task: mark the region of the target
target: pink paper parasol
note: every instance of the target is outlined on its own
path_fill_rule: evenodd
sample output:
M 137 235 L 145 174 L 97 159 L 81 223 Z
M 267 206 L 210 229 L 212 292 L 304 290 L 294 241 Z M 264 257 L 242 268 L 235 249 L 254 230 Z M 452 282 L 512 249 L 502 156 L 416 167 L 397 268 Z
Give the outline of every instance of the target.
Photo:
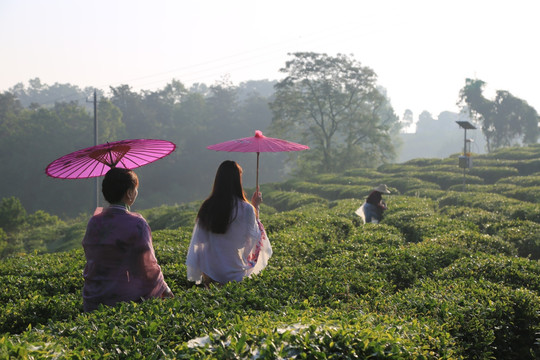
M 237 152 L 257 152 L 257 158 L 256 189 L 260 188 L 259 187 L 258 173 L 259 167 L 259 156 L 260 152 L 277 152 L 300 151 L 309 149 L 308 146 L 280 139 L 268 137 L 264 136 L 262 132 L 258 130 L 254 131 L 256 136 L 227 141 L 206 147 L 209 149 L 218 151 Z
M 102 176 L 106 174 L 108 170 L 114 167 L 129 169 L 133 169 L 151 163 L 168 155 L 174 151 L 176 147 L 174 143 L 165 140 L 145 139 L 134 139 L 130 140 L 124 140 L 98 145 L 70 153 L 54 161 L 47 166 L 46 170 L 46 174 L 54 178 L 71 179 L 81 179 Z

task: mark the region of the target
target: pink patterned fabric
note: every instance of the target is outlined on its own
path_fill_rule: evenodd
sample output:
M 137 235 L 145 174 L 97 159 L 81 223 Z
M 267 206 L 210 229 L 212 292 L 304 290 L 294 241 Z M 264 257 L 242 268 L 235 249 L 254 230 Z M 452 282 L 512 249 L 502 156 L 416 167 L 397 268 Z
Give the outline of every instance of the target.
M 85 312 L 95 310 L 99 304 L 112 305 L 124 301 L 138 301 L 149 298 L 161 296 L 168 288 L 156 259 L 152 242 L 151 231 L 146 221 L 140 214 L 130 212 L 122 206 L 112 205 L 101 213 L 93 216 L 88 223 L 86 233 L 82 242 L 87 262 L 84 271 L 83 303 Z

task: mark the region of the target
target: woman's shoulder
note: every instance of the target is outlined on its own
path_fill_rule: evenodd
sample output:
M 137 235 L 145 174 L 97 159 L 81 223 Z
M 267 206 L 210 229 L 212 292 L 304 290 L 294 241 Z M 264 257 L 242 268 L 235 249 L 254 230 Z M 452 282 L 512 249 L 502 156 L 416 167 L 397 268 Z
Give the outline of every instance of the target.
M 146 219 L 140 213 L 134 212 L 127 212 L 127 214 L 131 216 L 134 221 L 138 222 L 142 222 L 146 223 Z
M 238 202 L 239 205 L 238 205 L 241 209 L 246 211 L 250 210 L 253 211 L 253 205 L 251 203 L 241 199 L 239 199 Z

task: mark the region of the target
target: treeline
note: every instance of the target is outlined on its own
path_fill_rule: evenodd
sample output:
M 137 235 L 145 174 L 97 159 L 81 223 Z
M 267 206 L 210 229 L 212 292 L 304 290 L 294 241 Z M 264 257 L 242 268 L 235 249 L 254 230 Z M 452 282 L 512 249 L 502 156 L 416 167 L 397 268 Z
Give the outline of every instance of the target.
M 412 117 L 412 112 L 404 114 L 404 124 L 395 113 L 383 86 L 377 83 L 377 74 L 351 57 L 340 54 L 333 56 L 309 52 L 290 53 L 291 58 L 280 71 L 285 75 L 281 81 L 259 80 L 233 85 L 225 79 L 211 86 L 196 84 L 187 89 L 181 81 L 173 80 L 161 89 L 135 91 L 128 85 L 121 85 L 97 94 L 98 143 L 135 138 L 152 138 L 170 140 L 177 145 L 176 151 L 164 159 L 136 170 L 141 180 L 137 209 L 187 202 L 204 198 L 210 191 L 215 170 L 223 159 L 236 159 L 244 168 L 244 186 L 249 188 L 254 186 L 256 159 L 254 154 L 224 153 L 207 150 L 207 146 L 220 142 L 254 135 L 255 130 L 262 130 L 265 135 L 283 138 L 310 146 L 310 151 L 286 154 L 261 154 L 260 183 L 281 181 L 291 174 L 304 178 L 313 174 L 342 172 L 352 168 L 375 167 L 395 160 L 400 146 L 400 130 Z M 34 78 L 28 85 L 18 84 L 0 95 L 0 157 L 3 175 L 0 179 L 0 199 L 15 197 L 29 213 L 42 210 L 54 215 L 71 218 L 93 212 L 97 179 L 60 180 L 47 177 L 43 171 L 49 163 L 61 156 L 94 145 L 93 89 L 64 84 L 47 85 Z M 460 94 L 460 104 L 481 130 L 486 139 L 489 151 L 500 147 L 535 143 L 540 135 L 537 112 L 524 101 L 514 97 L 508 91 L 500 91 L 493 102 L 482 96 L 483 82 L 468 79 Z
M 266 131 L 273 117 L 267 103 L 271 100 L 273 82 L 267 80 L 246 82 L 236 86 L 223 82 L 209 87 L 201 83 L 187 90 L 180 81 L 173 80 L 161 90 L 135 92 L 127 85 L 111 88 L 109 97 L 98 91 L 97 98 L 98 143 L 131 138 L 157 138 L 173 141 L 177 146 L 176 151 L 166 158 L 136 170 L 141 180 L 140 195 L 137 206 L 143 208 L 183 202 L 205 197 L 210 190 L 217 165 L 225 158 L 237 159 L 245 169 L 245 186 L 253 186 L 255 174 L 255 155 L 222 153 L 207 150 L 206 146 L 234 138 L 252 136 L 255 130 Z M 18 197 L 28 213 L 43 210 L 56 215 L 73 217 L 79 214 L 93 212 L 95 179 L 71 180 L 52 179 L 44 174 L 45 166 L 57 158 L 73 151 L 94 145 L 94 120 L 92 98 L 93 88 L 82 89 L 68 84 L 48 86 L 34 78 L 28 88 L 20 84 L 0 95 L 0 152 L 3 175 L 0 179 L 0 198 Z M 278 181 L 284 176 L 283 155 L 261 156 L 260 178 L 266 181 Z
M 399 119 L 395 114 L 384 89 L 379 85 L 374 71 L 345 55 L 330 56 L 316 53 L 294 53 L 281 71 L 286 75 L 282 81 L 251 81 L 234 86 L 225 79 L 212 86 L 197 83 L 188 89 L 179 80 L 173 80 L 162 89 L 136 92 L 128 85 L 111 87 L 109 94 L 100 93 L 96 102 L 98 124 L 98 143 L 134 138 L 156 138 L 173 141 L 178 149 L 166 158 L 137 170 L 141 181 L 138 209 L 204 198 L 209 193 L 216 168 L 223 159 L 235 159 L 244 167 L 245 186 L 253 188 L 256 160 L 255 154 L 221 153 L 206 150 L 207 145 L 254 135 L 255 130 L 261 130 L 266 134 L 309 145 L 311 150 L 298 161 L 288 162 L 298 154 L 261 154 L 260 182 L 280 181 L 290 173 L 306 176 L 314 173 L 340 171 L 351 167 L 376 166 L 394 159 L 396 152 L 395 140 L 400 128 Z M 0 180 L 0 198 L 17 197 L 27 211 L 43 210 L 56 215 L 75 215 L 92 211 L 95 198 L 96 179 L 58 180 L 45 176 L 44 170 L 48 163 L 65 154 L 94 145 L 94 123 L 90 97 L 92 88 L 83 90 L 71 85 L 43 85 L 39 79 L 33 79 L 28 88 L 21 84 L 0 95 L 0 151 L 4 176 Z

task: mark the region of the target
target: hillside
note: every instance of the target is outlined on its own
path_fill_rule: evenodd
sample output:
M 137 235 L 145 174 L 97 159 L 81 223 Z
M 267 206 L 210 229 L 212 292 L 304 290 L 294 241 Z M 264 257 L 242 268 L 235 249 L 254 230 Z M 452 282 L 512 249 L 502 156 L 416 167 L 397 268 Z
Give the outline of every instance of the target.
M 354 169 L 341 174 L 328 174 L 262 186 L 264 202 L 260 212 L 275 253 L 264 273 L 239 283 L 207 289 L 187 283 L 184 263 L 198 202 L 143 211 L 153 230 L 155 250 L 166 279 L 175 294 L 175 299 L 128 303 L 86 314 L 82 313 L 81 289 L 84 254 L 78 246 L 62 253 L 14 255 L 0 263 L 0 281 L 4 290 L 0 296 L 0 358 L 134 359 L 138 358 L 217 359 L 270 359 L 287 358 L 310 359 L 537 359 L 540 355 L 540 146 L 507 149 L 473 158 L 474 166 L 463 174 L 455 156 L 445 159 L 418 159 L 373 169 Z M 385 182 L 393 193 L 385 196 L 389 209 L 380 225 L 362 224 L 354 212 L 373 186 Z M 64 239 L 71 244 L 81 243 L 76 230 Z

